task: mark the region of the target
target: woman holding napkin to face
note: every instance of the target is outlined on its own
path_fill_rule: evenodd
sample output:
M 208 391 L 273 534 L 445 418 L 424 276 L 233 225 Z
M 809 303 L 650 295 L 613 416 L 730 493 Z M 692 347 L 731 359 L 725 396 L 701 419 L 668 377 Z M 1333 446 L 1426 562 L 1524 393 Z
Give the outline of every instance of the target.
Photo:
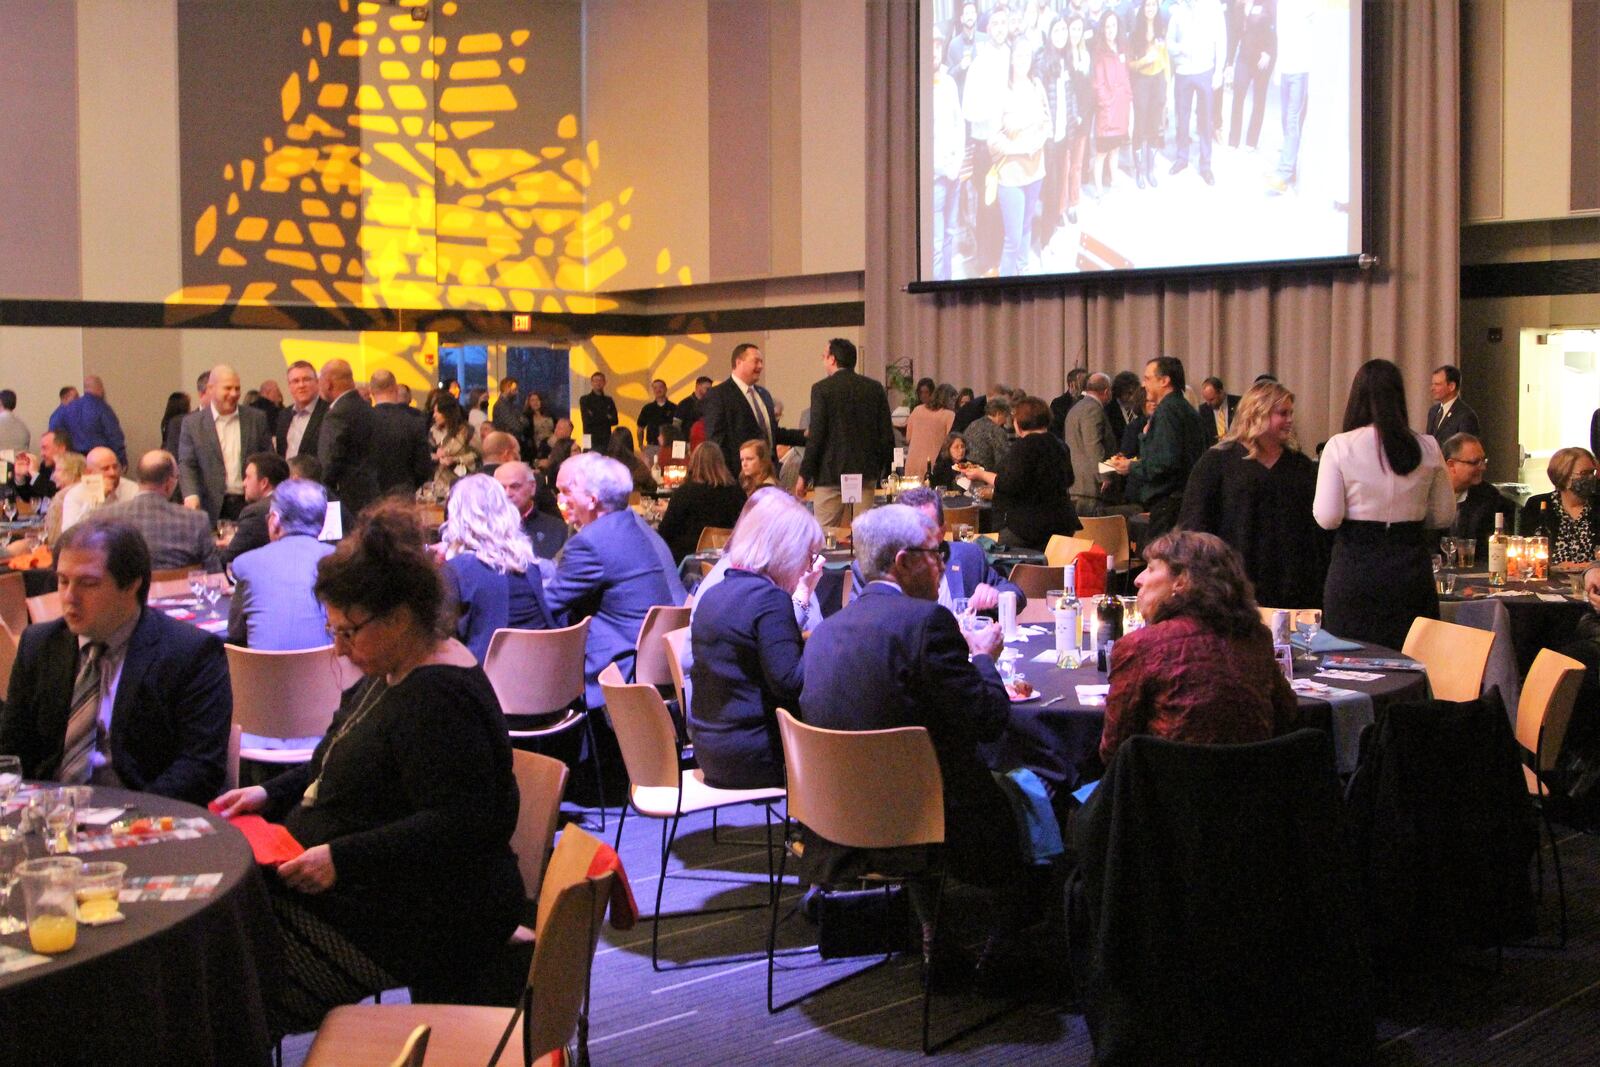
M 287 771 L 264 785 L 229 791 L 212 804 L 224 817 L 255 812 L 282 823 L 307 851 L 280 866 L 270 884 L 284 957 L 284 978 L 270 991 L 272 1024 L 280 1034 L 314 1029 L 329 1008 L 406 984 L 416 1002 L 493 1003 L 480 978 L 504 949 L 524 906 L 522 883 L 509 843 L 519 810 L 509 742 L 496 694 L 469 651 L 452 635 L 438 566 L 423 548 L 413 507 L 394 500 L 368 510 L 354 533 L 319 564 L 315 593 L 325 605 L 336 651 L 348 657 L 366 677 L 349 690 L 310 763 Z

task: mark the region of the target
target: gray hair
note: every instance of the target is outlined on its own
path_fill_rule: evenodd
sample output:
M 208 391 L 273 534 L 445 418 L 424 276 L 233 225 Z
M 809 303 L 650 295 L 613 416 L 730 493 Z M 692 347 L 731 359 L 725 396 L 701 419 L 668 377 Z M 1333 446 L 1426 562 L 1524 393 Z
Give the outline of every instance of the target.
M 1470 444 L 1482 447 L 1481 439 L 1472 434 L 1464 431 L 1453 435 L 1444 442 L 1442 448 L 1443 457 L 1447 460 L 1456 458 Z
M 327 499 L 325 488 L 318 482 L 295 478 L 290 478 L 279 483 L 273 490 L 270 512 L 278 517 L 279 525 L 284 534 L 301 534 L 317 537 L 322 531 L 326 517 Z
M 582 452 L 567 459 L 562 465 L 562 471 L 570 471 L 569 478 L 596 499 L 600 512 L 617 512 L 627 507 L 634 488 L 633 476 L 627 467 L 620 462 L 597 452 Z
M 1012 410 L 1012 404 L 1009 397 L 994 396 L 988 399 L 985 408 L 985 416 L 1004 415 L 1010 415 Z
M 1085 390 L 1094 392 L 1109 391 L 1112 386 L 1112 381 L 1109 375 L 1102 372 L 1095 372 L 1086 379 Z
M 903 504 L 892 504 L 868 510 L 853 521 L 852 530 L 855 560 L 865 580 L 870 581 L 885 577 L 891 570 L 899 553 L 904 549 L 921 547 L 930 536 L 937 536 L 938 526 L 921 511 Z

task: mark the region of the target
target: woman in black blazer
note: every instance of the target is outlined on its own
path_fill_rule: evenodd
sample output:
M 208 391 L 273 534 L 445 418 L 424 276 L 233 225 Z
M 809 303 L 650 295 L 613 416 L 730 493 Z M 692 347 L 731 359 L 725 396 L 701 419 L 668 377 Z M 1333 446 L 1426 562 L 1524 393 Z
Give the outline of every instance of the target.
M 752 789 L 783 786 L 785 780 L 783 755 L 776 722 L 776 708 L 797 709 L 803 679 L 801 630 L 796 616 L 803 613 L 821 573 L 817 555 L 823 544 L 823 532 L 811 513 L 793 498 L 777 497 L 771 506 L 747 514 L 727 546 L 727 574 L 696 606 L 691 628 L 692 684 L 687 726 L 705 782 L 717 788 Z
M 998 473 L 972 468 L 965 472 L 974 481 L 986 482 L 994 487 L 993 507 L 1004 519 L 999 539 L 1003 544 L 1043 550 L 1053 534 L 1071 535 L 1081 527 L 1069 494 L 1074 478 L 1067 446 L 1049 434 L 1049 408 L 1043 400 L 1029 396 L 1015 406 L 1014 416 L 1018 437 L 1009 450 Z
M 702 531 L 707 527 L 732 529 L 747 498 L 729 470 L 720 448 L 713 443 L 703 443 L 692 453 L 685 481 L 673 492 L 657 531 L 671 550 L 674 560 L 679 561 L 696 550 Z

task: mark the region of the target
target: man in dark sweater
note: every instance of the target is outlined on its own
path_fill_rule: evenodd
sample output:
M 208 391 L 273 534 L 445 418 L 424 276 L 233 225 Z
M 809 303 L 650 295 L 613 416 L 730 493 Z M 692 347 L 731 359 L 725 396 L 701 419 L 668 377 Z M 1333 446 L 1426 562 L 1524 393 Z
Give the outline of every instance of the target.
M 603 373 L 597 372 L 591 376 L 591 393 L 582 396 L 579 400 L 582 433 L 590 438 L 587 449 L 604 454 L 609 446 L 611 433 L 618 421 L 618 413 L 615 400 L 605 393 L 607 379 Z
M 1487 538 L 1494 532 L 1495 514 L 1506 515 L 1505 525 L 1508 530 L 1514 527 L 1515 504 L 1484 481 L 1488 460 L 1480 440 L 1471 433 L 1456 433 L 1445 441 L 1443 451 L 1447 469 L 1457 501 L 1457 518 L 1448 531 L 1452 536 L 1475 539 L 1480 559 L 1487 559 Z
M 1204 434 L 1198 415 L 1184 398 L 1185 374 L 1180 358 L 1163 356 L 1148 361 L 1141 381 L 1146 394 L 1158 402 L 1136 460 L 1119 455 L 1108 461 L 1127 477 L 1126 492 L 1129 499 L 1144 505 L 1150 514 L 1147 540 L 1153 541 L 1175 525 L 1189 473 L 1205 449 Z

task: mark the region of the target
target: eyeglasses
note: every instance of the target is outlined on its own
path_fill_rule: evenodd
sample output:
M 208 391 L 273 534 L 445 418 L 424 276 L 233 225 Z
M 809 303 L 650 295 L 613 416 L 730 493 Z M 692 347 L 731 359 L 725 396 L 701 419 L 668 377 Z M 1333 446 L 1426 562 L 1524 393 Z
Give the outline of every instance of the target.
M 1482 467 L 1487 465 L 1488 461 L 1488 457 L 1486 455 L 1476 460 L 1468 460 L 1452 458 L 1447 462 L 1458 463 L 1472 467 Z
M 936 554 L 942 563 L 949 561 L 950 547 L 949 542 L 941 540 L 937 545 L 932 547 L 918 546 L 905 547 L 902 551 L 907 553 L 914 552 Z
M 325 626 L 326 632 L 336 641 L 342 640 L 348 643 L 353 640 L 360 631 L 380 618 L 380 615 L 374 615 L 353 626 L 343 627 Z

